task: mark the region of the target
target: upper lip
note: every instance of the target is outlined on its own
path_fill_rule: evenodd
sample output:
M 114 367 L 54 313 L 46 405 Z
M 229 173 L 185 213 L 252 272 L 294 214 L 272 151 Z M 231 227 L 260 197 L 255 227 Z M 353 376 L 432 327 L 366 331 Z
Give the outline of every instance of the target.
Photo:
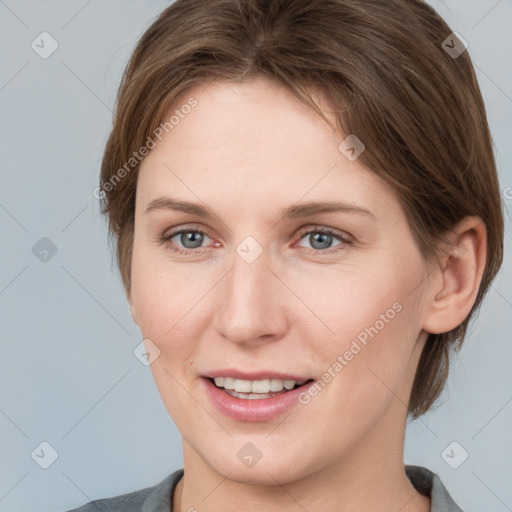
M 249 380 L 253 381 L 258 380 L 273 379 L 301 381 L 313 379 L 309 376 L 306 376 L 294 374 L 289 374 L 277 371 L 269 370 L 263 370 L 255 372 L 245 372 L 235 369 L 222 369 L 218 370 L 213 370 L 202 375 L 205 377 L 213 378 L 218 377 L 225 377 L 243 380 Z

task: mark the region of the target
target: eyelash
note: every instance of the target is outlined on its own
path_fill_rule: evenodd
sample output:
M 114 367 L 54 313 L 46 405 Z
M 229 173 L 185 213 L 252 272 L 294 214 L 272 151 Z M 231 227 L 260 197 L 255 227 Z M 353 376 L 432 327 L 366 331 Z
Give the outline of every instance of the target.
M 318 233 L 325 235 L 332 236 L 337 239 L 342 243 L 332 248 L 328 248 L 324 250 L 305 248 L 307 247 L 302 247 L 302 249 L 307 251 L 308 254 L 316 255 L 321 254 L 331 254 L 343 250 L 343 247 L 353 245 L 353 241 L 350 239 L 341 235 L 335 231 L 329 228 L 314 228 L 301 232 L 298 236 L 298 241 L 302 240 L 307 235 L 314 233 Z M 182 233 L 190 232 L 205 235 L 211 238 L 208 233 L 202 230 L 189 227 L 185 227 L 167 234 L 162 235 L 160 238 L 160 242 L 167 245 L 170 249 L 172 251 L 181 255 L 199 254 L 208 248 L 187 249 L 183 249 L 172 247 L 171 239 Z

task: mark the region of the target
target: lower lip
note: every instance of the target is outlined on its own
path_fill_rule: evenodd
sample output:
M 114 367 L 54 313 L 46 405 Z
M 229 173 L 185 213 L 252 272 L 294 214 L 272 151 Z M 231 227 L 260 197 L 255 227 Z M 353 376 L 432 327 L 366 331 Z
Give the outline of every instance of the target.
M 314 382 L 310 380 L 304 384 L 285 393 L 268 398 L 258 399 L 243 399 L 234 397 L 226 393 L 223 389 L 219 388 L 208 378 L 202 378 L 205 383 L 207 395 L 217 408 L 224 414 L 232 418 L 240 421 L 259 422 L 269 421 L 278 417 L 298 403 L 298 396 Z

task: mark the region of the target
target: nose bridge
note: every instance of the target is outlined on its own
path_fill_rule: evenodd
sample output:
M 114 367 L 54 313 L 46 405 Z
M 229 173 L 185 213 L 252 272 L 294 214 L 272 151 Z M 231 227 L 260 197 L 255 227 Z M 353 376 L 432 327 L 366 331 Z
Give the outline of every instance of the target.
M 271 263 L 269 259 L 269 253 L 252 237 L 246 237 L 235 249 L 232 259 L 231 269 L 226 276 L 220 292 L 220 300 L 214 324 L 218 333 L 236 343 L 248 343 L 264 336 L 268 339 L 272 335 L 282 334 L 286 326 L 284 310 L 279 303 L 280 294 L 278 281 L 268 267 Z

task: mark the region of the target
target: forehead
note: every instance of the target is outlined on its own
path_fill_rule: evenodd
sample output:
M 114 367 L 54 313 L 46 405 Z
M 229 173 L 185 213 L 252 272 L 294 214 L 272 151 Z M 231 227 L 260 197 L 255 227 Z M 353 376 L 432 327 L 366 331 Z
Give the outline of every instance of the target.
M 344 200 L 372 205 L 372 209 L 389 208 L 389 202 L 396 202 L 393 192 L 384 181 L 356 160 L 350 161 L 338 147 L 347 136 L 336 131 L 310 107 L 301 102 L 288 90 L 263 78 L 241 83 L 214 82 L 193 87 L 176 98 L 163 120 L 173 119 L 172 127 L 162 133 L 162 138 L 141 164 L 137 195 L 146 203 L 167 191 L 175 197 L 177 191 L 182 191 L 189 199 L 200 197 L 215 199 L 220 203 L 242 196 L 247 201 L 264 200 L 269 207 L 272 202 L 282 202 L 284 207 L 302 200 Z M 323 103 L 328 118 L 328 107 Z
M 168 144 L 183 149 L 200 144 L 201 149 L 207 149 L 219 155 L 225 153 L 236 157 L 239 153 L 242 157 L 251 150 L 253 159 L 258 153 L 267 158 L 284 154 L 290 158 L 294 155 L 307 154 L 320 143 L 323 147 L 319 151 L 325 150 L 325 146 L 333 143 L 335 150 L 340 136 L 310 107 L 302 103 L 288 90 L 265 79 L 259 78 L 240 83 L 213 82 L 207 85 L 199 85 L 190 89 L 176 98 L 166 114 L 165 120 L 185 110 L 192 97 L 197 104 L 186 114 L 182 114 L 177 124 L 172 129 L 172 138 L 167 136 L 162 148 Z

